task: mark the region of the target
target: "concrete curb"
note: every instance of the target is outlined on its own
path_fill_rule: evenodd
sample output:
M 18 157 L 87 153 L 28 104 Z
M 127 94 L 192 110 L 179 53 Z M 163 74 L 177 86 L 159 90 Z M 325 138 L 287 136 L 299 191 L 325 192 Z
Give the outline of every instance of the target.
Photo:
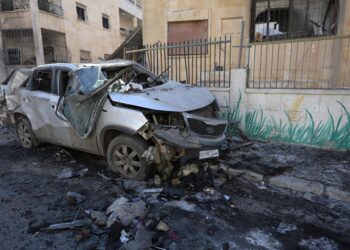
M 242 169 L 230 169 L 229 171 L 231 175 L 235 176 L 239 176 L 249 182 L 257 183 L 263 181 L 275 188 L 282 188 L 287 189 L 298 192 L 305 193 L 309 193 L 314 194 L 320 196 L 327 197 L 333 200 L 350 203 L 350 191 L 345 191 L 335 186 L 328 186 L 316 181 L 312 181 L 299 178 L 293 176 L 283 175 L 275 176 L 271 177 L 262 175 L 254 172 Z

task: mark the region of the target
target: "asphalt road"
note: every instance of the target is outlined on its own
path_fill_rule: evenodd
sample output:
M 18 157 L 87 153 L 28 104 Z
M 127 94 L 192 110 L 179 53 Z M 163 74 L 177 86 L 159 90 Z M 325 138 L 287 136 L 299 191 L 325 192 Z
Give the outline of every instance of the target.
M 137 191 L 142 187 L 152 187 L 153 182 L 139 183 L 132 182 L 128 190 L 136 197 L 144 199 L 148 204 L 149 216 L 159 218 L 171 228 L 175 235 L 165 234 L 153 229 L 148 230 L 137 228 L 139 236 L 123 245 L 115 241 L 113 246 L 128 249 L 141 249 L 148 243 L 163 249 L 331 249 L 349 249 L 348 231 L 341 232 L 338 226 L 350 220 L 349 210 L 341 206 L 325 206 L 320 203 L 309 201 L 296 194 L 277 191 L 268 187 L 261 188 L 238 178 L 226 181 L 220 173 L 206 173 L 182 180 L 182 186 L 185 193 L 181 202 L 166 202 L 153 199 L 155 197 L 141 197 Z M 89 217 L 83 211 L 91 209 L 103 211 L 117 198 L 125 194 L 125 189 L 121 188 L 121 178 L 111 181 L 104 180 L 97 173 L 106 169 L 106 161 L 94 156 L 69 150 L 69 155 L 56 146 L 43 145 L 34 151 L 21 149 L 13 139 L 13 135 L 6 129 L 0 129 L 0 249 L 103 249 L 111 237 L 110 230 L 92 225 L 84 229 L 53 231 L 45 231 L 39 230 L 51 224 Z M 78 169 L 89 168 L 88 174 L 82 177 L 61 180 L 56 178 L 65 168 Z M 79 205 L 70 204 L 65 196 L 68 191 L 80 193 L 86 197 L 86 201 Z M 202 191 L 206 187 L 212 187 L 212 195 Z M 132 232 L 131 228 L 123 229 Z

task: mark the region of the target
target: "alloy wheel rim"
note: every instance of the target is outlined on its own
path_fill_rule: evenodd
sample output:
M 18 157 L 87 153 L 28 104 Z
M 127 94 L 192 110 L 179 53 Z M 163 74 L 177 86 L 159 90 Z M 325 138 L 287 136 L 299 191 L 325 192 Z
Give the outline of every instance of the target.
M 20 123 L 19 126 L 18 132 L 19 136 L 19 138 L 22 144 L 26 146 L 30 146 L 32 142 L 31 141 L 31 135 L 28 128 L 27 127 L 24 123 Z
M 126 145 L 120 145 L 115 148 L 113 152 L 113 159 L 114 165 L 117 169 L 113 169 L 118 171 L 123 175 L 131 178 L 137 176 L 140 172 L 142 168 L 141 158 L 140 157 L 136 151 L 136 150 Z

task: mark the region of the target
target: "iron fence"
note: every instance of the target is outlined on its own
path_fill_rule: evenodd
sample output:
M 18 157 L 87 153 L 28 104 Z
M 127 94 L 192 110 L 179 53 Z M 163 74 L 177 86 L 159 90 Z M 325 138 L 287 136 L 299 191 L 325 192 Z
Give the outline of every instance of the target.
M 231 69 L 237 68 L 241 67 L 243 55 L 242 49 L 247 47 L 241 45 L 233 46 L 232 37 L 220 37 L 215 38 L 169 43 L 159 43 L 152 45 L 147 45 L 142 49 L 126 49 L 123 58 L 136 61 L 146 66 L 153 72 L 158 75 L 164 71 L 168 74 L 169 78 L 174 80 L 207 87 L 229 87 L 231 80 Z
M 341 89 L 350 88 L 350 36 L 338 36 L 336 37 L 326 37 L 292 40 L 279 41 L 266 43 L 266 42 L 252 44 L 250 59 L 250 71 L 248 85 L 249 88 L 286 89 Z

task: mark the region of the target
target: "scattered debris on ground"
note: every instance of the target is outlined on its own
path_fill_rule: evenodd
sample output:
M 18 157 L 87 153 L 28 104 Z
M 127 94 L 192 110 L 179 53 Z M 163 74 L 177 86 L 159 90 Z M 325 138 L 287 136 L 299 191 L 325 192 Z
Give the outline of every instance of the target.
M 350 188 L 348 184 L 350 156 L 345 152 L 338 152 L 288 145 L 235 140 L 231 141 L 227 152 L 218 161 L 193 162 L 174 170 L 173 175 L 163 181 L 157 173 L 150 180 L 141 182 L 122 179 L 106 170 L 104 161 L 96 160 L 93 156 L 76 151 L 44 146 L 34 151 L 28 151 L 18 147 L 11 136 L 11 132 L 0 129 L 2 137 L 0 141 L 1 164 L 0 173 L 0 188 L 2 192 L 0 212 L 7 215 L 0 218 L 0 241 L 3 249 L 23 248 L 28 249 L 52 248 L 63 249 L 284 249 L 346 249 L 350 242 L 348 238 L 350 231 L 350 208 L 347 198 Z

